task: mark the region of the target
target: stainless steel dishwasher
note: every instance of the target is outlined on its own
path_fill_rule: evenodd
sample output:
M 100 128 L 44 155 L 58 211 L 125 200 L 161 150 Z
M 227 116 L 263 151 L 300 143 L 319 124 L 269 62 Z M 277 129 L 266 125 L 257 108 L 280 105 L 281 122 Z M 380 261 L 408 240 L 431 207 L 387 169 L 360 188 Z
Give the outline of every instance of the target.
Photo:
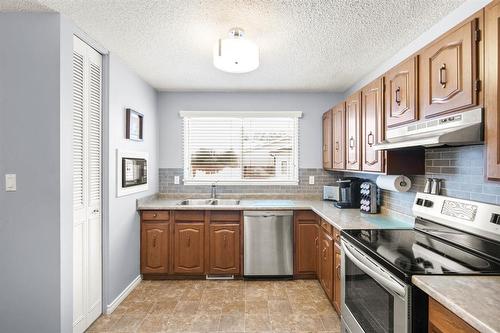
M 293 276 L 293 211 L 244 211 L 244 276 L 250 277 L 277 276 Z

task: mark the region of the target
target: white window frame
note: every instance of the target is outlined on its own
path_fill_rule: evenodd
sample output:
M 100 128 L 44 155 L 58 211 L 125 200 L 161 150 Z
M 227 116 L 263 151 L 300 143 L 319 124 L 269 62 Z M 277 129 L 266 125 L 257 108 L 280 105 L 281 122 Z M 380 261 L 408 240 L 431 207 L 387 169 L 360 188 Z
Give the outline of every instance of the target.
M 179 114 L 183 121 L 183 173 L 184 171 L 183 182 L 184 185 L 210 185 L 212 184 L 223 185 L 299 185 L 299 139 L 300 133 L 298 120 L 302 117 L 302 111 L 237 111 L 180 111 Z M 189 159 L 189 153 L 185 143 L 185 136 L 187 132 L 186 123 L 183 119 L 187 117 L 228 117 L 243 118 L 247 117 L 266 118 L 264 117 L 275 118 L 279 117 L 288 118 L 294 118 L 296 131 L 292 148 L 294 153 L 293 160 L 293 180 L 289 181 L 257 180 L 251 180 L 227 181 L 223 180 L 217 181 L 195 180 L 190 178 L 188 174 L 188 168 L 186 164 Z

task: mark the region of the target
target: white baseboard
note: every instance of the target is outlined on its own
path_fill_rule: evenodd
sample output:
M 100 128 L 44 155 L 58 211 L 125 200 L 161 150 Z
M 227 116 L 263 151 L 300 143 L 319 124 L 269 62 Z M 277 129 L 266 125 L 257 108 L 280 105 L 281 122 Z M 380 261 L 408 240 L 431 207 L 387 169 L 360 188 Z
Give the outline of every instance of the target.
M 119 296 L 114 299 L 111 304 L 107 305 L 106 312 L 108 315 L 112 313 L 120 304 L 133 290 L 140 283 L 142 279 L 141 275 L 139 275 L 121 292 Z

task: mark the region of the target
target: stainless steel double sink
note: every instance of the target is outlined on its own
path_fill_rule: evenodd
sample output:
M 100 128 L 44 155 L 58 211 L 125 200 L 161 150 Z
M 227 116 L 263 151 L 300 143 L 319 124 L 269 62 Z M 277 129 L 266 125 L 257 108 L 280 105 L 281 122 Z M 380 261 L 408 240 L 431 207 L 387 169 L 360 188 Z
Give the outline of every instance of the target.
M 205 206 L 209 205 L 216 206 L 218 205 L 223 206 L 236 206 L 240 204 L 240 200 L 234 199 L 187 199 L 179 202 L 178 205 L 189 206 Z

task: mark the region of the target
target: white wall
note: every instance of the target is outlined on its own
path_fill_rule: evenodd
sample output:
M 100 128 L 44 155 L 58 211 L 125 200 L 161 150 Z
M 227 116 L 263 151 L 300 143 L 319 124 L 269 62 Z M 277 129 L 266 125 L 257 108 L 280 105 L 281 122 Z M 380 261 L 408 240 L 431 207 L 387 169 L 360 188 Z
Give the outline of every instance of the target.
M 60 23 L 58 14 L 0 13 L 0 198 L 0 262 L 2 269 L 0 276 L 0 332 L 59 332 L 61 328 L 61 308 L 60 217 L 60 50 L 59 46 Z M 17 173 L 17 192 L 5 192 L 4 173 Z
M 109 176 L 106 191 L 109 197 L 105 207 L 107 211 L 104 234 L 104 305 L 110 305 L 120 294 L 140 273 L 140 229 L 139 216 L 136 210 L 136 199 L 158 192 L 158 166 L 157 159 L 158 153 L 157 92 L 134 73 L 116 56 L 112 54 L 109 57 L 109 110 L 106 116 L 105 139 L 108 144 L 106 148 L 107 154 L 107 166 L 109 170 Z M 148 191 L 121 197 L 116 197 L 116 149 L 149 152 L 149 172 L 148 177 L 149 187 Z M 140 142 L 125 140 L 125 108 L 133 108 L 144 115 L 144 140 Z
M 345 92 L 344 96 L 348 96 L 354 92 L 360 89 L 382 75 L 390 69 L 404 60 L 421 49 L 432 41 L 475 13 L 492 1 L 493 0 L 469 0 L 441 19 L 438 23 L 433 26 L 412 42 L 382 64 L 351 87 Z
M 234 93 L 202 92 L 161 92 L 158 100 L 160 141 L 159 168 L 183 168 L 182 131 L 182 119 L 179 115 L 179 111 L 184 110 L 210 111 L 214 110 L 219 111 L 303 111 L 303 117 L 299 120 L 300 146 L 299 164 L 301 168 L 322 168 L 322 137 L 321 114 L 343 99 L 343 95 L 334 93 Z

